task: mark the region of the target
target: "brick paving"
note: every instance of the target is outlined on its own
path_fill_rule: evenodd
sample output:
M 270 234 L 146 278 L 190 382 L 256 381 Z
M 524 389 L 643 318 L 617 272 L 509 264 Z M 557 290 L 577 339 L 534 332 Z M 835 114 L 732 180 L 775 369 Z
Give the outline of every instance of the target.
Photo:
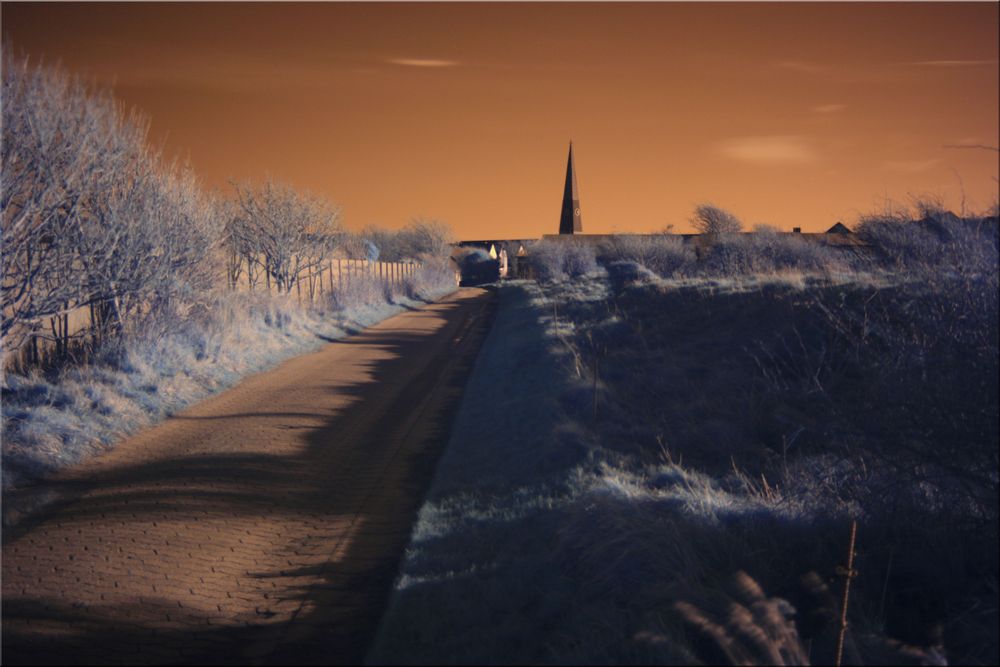
M 48 483 L 60 500 L 4 533 L 2 571 L 2 657 L 5 664 L 40 663 L 355 663 L 362 660 L 388 595 L 415 516 L 444 441 L 474 356 L 489 326 L 492 297 L 482 290 L 466 289 L 425 308 L 401 314 L 354 336 L 255 376 L 123 442 L 111 452 L 65 471 Z

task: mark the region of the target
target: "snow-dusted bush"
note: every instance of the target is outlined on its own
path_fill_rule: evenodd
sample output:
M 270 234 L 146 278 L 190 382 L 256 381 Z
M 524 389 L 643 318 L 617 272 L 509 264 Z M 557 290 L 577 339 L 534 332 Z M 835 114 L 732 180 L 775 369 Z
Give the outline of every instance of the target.
M 702 262 L 698 265 L 698 273 L 702 275 L 725 277 L 746 276 L 787 271 L 798 271 L 806 273 L 819 273 L 846 266 L 846 261 L 843 254 L 795 234 L 785 234 L 766 232 L 757 232 L 748 234 L 723 234 L 713 239 Z
M 324 264 L 336 246 L 341 233 L 340 212 L 338 207 L 318 197 L 298 192 L 286 185 L 267 179 L 262 184 L 234 183 L 239 207 L 230 222 L 229 235 L 234 252 L 241 253 L 248 267 L 258 266 L 276 287 L 279 292 L 290 292 L 303 277 Z
M 160 308 L 200 299 L 210 277 L 222 221 L 212 203 L 204 198 L 190 169 L 165 163 L 147 145 L 148 120 L 140 116 L 124 114 L 109 94 L 93 90 L 58 69 L 33 65 L 3 54 L 2 200 L 2 344 L 6 356 L 39 334 L 49 319 L 89 305 L 100 337 L 119 335 L 139 327 L 141 318 Z M 55 342 L 65 348 L 65 332 Z
M 692 226 L 699 232 L 705 234 L 734 234 L 740 232 L 743 228 L 743 222 L 732 213 L 711 203 L 703 203 L 696 206 L 691 222 Z
M 598 271 L 599 267 L 596 257 L 596 249 L 592 244 L 570 238 L 565 239 L 547 239 L 533 244 L 530 248 L 530 261 L 537 278 L 547 281 L 568 277 L 577 277 Z
M 417 259 L 433 258 L 437 259 L 448 256 L 454 237 L 452 230 L 446 223 L 436 219 L 417 217 L 397 232 L 398 244 L 402 251 L 402 259 L 412 258 Z
M 617 235 L 603 245 L 601 261 L 605 263 L 618 262 L 634 262 L 664 278 L 702 277 L 707 278 L 744 278 L 786 272 L 796 272 L 804 274 L 824 274 L 834 271 L 848 271 L 854 268 L 852 256 L 794 234 L 783 234 L 767 229 L 748 234 L 715 234 L 703 241 L 689 241 L 679 235 Z M 702 254 L 699 259 L 696 245 Z
M 996 265 L 999 241 L 997 217 L 981 216 L 962 218 L 949 212 L 936 209 L 918 200 L 914 210 L 900 209 L 890 213 L 861 216 L 857 234 L 877 250 L 878 257 L 887 268 L 921 273 L 924 277 L 941 271 L 986 274 Z
M 349 232 L 345 234 L 341 245 L 346 257 L 357 259 L 373 259 L 388 262 L 396 262 L 404 258 L 407 249 L 400 247 L 400 237 L 397 231 L 372 225 L 370 225 L 359 232 Z
M 337 245 L 354 239 L 342 230 L 337 206 L 273 181 L 234 184 L 235 201 L 204 195 L 191 169 L 166 162 L 147 146 L 148 120 L 137 114 L 125 114 L 110 93 L 90 88 L 59 69 L 34 65 L 3 54 L 2 211 L 2 360 L 3 367 L 60 366 L 131 336 L 141 336 L 158 322 L 177 321 L 207 307 L 221 287 L 276 288 L 278 292 L 305 291 L 314 299 L 318 275 Z M 451 232 L 443 222 L 418 218 L 385 240 L 390 260 L 406 257 L 425 263 L 446 261 Z M 381 250 L 376 243 L 359 237 L 361 258 L 375 260 Z
M 415 217 L 405 226 L 397 230 L 391 230 L 376 226 L 369 226 L 359 232 L 346 234 L 345 245 L 349 246 L 349 256 L 359 259 L 380 260 L 390 262 L 395 262 L 410 259 L 439 258 L 448 256 L 455 235 L 447 224 L 437 219 Z
M 454 272 L 447 260 L 429 261 L 418 266 L 413 274 L 406 276 L 403 281 L 402 291 L 408 298 L 416 300 L 428 300 L 441 291 L 447 290 L 455 285 Z
M 609 261 L 632 261 L 664 278 L 683 276 L 694 270 L 696 256 L 693 247 L 685 243 L 681 236 L 663 234 L 654 236 L 648 235 L 615 235 L 603 250 Z
M 596 272 L 599 268 L 596 259 L 596 253 L 594 247 L 588 244 L 574 244 L 573 246 L 566 248 L 563 260 L 562 268 L 564 273 L 570 277 L 577 277 Z

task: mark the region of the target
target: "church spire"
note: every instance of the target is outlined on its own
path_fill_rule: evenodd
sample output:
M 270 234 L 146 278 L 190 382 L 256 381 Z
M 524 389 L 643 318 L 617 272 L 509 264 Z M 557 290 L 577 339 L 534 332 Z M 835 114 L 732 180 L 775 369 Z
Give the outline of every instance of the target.
M 569 153 L 559 229 L 559 234 L 567 234 L 582 233 L 582 222 L 578 189 L 573 157 L 572 141 L 570 142 Z

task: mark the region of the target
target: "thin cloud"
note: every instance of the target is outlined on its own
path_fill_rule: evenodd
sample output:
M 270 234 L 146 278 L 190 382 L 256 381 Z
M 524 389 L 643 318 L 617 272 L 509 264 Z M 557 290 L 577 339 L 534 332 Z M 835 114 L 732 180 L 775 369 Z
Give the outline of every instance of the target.
M 717 143 L 715 147 L 717 151 L 733 160 L 756 165 L 806 164 L 817 161 L 819 156 L 809 139 L 805 137 L 792 135 L 774 135 L 770 136 L 754 136 L 735 138 Z
M 450 60 L 436 59 L 413 59 L 402 58 L 398 59 L 390 59 L 386 62 L 397 65 L 411 67 L 435 68 L 452 67 L 458 66 L 459 62 Z
M 918 66 L 941 67 L 958 67 L 975 66 L 994 65 L 999 62 L 996 60 L 933 60 L 931 61 L 920 61 L 909 63 L 912 65 Z
M 887 161 L 883 162 L 883 170 L 908 173 L 914 173 L 926 171 L 932 168 L 941 161 L 938 159 L 930 159 L 926 160 L 909 160 Z
M 813 111 L 816 113 L 826 114 L 840 112 L 847 108 L 847 105 L 843 104 L 827 104 L 813 107 Z
M 963 142 L 958 144 L 947 144 L 943 146 L 943 148 L 950 149 L 979 149 L 997 152 L 1000 152 L 1000 147 L 979 143 Z

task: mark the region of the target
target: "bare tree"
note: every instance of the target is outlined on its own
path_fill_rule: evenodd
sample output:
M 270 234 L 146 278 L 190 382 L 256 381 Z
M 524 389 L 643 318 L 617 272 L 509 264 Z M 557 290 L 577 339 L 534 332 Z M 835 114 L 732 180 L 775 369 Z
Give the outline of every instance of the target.
M 2 303 L 3 307 L 2 336 L 5 353 L 17 349 L 39 331 L 45 318 L 61 313 L 80 297 L 72 281 L 60 278 L 74 270 L 74 250 L 65 233 L 99 186 L 104 167 L 109 161 L 115 126 L 113 105 L 109 97 L 89 96 L 81 83 L 51 69 L 30 66 L 26 60 L 17 61 L 5 52 L 3 58 L 3 93 L 2 182 Z
M 150 313 L 169 304 L 178 295 L 189 297 L 209 283 L 210 273 L 205 260 L 214 250 L 218 234 L 212 208 L 207 205 L 189 168 L 166 166 L 146 145 L 148 122 L 138 115 L 124 115 L 109 94 L 93 90 L 57 69 L 33 66 L 4 54 L 3 81 L 2 202 L 2 335 L 5 354 L 44 335 L 44 324 L 75 309 L 91 306 L 94 321 L 105 335 L 123 332 L 127 318 Z
M 398 261 L 404 257 L 406 249 L 400 244 L 399 232 L 371 225 L 363 230 L 357 235 L 355 253 L 360 257 L 370 254 L 366 242 L 372 244 L 377 250 L 377 257 L 383 261 L 392 262 Z
M 437 219 L 417 217 L 399 232 L 399 236 L 402 252 L 419 259 L 446 258 L 450 255 L 451 245 L 454 239 L 453 230 L 445 223 Z
M 412 219 L 408 225 L 396 231 L 370 225 L 356 235 L 354 252 L 360 257 L 370 256 L 371 252 L 367 244 L 375 245 L 378 258 L 384 261 L 394 262 L 409 258 L 425 261 L 431 258 L 446 258 L 450 256 L 451 246 L 454 236 L 450 227 L 441 220 L 418 217 Z
M 304 275 L 308 275 L 322 264 L 334 248 L 341 233 L 340 212 L 336 206 L 311 195 L 298 193 L 290 187 L 268 179 L 263 184 L 234 183 L 239 204 L 239 220 L 234 227 L 244 235 L 243 247 L 255 254 L 247 259 L 251 263 L 258 263 L 263 269 L 267 278 L 274 281 L 278 291 L 289 292 Z
M 740 232 L 743 228 L 742 222 L 733 214 L 726 210 L 709 203 L 704 203 L 697 206 L 691 222 L 693 227 L 700 232 L 706 234 L 727 234 Z

